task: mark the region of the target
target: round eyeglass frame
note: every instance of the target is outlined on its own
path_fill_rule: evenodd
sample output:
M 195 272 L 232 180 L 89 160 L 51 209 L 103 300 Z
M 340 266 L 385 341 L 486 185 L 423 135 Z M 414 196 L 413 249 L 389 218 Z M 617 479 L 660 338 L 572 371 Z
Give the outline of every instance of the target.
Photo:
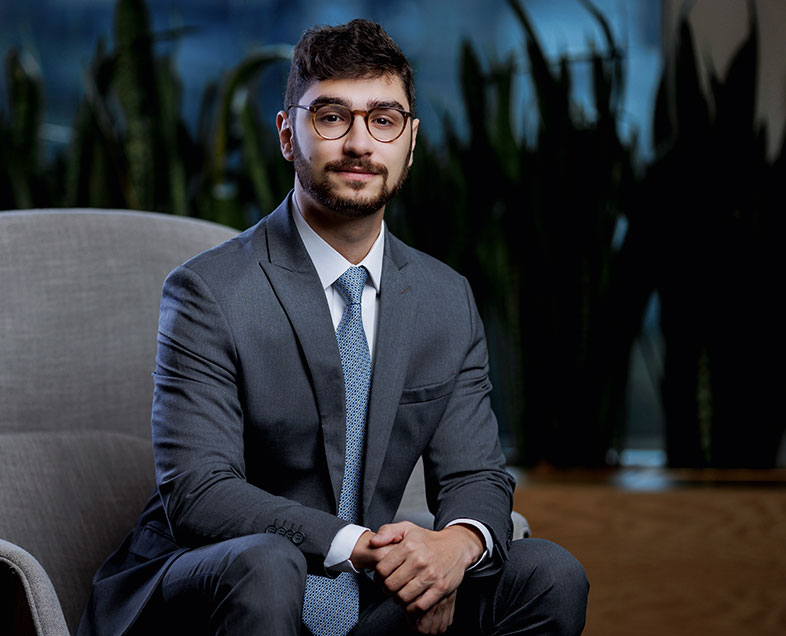
M 353 110 L 341 104 L 329 103 L 321 103 L 309 106 L 296 104 L 290 104 L 286 109 L 299 108 L 311 112 L 312 116 L 312 125 L 316 133 L 322 138 L 326 140 L 335 140 L 340 139 L 348 134 L 354 125 L 355 119 L 358 115 L 363 117 L 367 131 L 375 140 L 381 143 L 391 143 L 400 138 L 406 128 L 407 121 L 412 116 L 412 112 L 395 107 L 376 108 L 369 110 Z M 317 111 L 326 106 L 340 107 L 347 110 L 352 116 L 350 123 L 346 130 L 340 135 L 336 137 L 330 137 L 326 136 L 319 131 L 316 122 L 316 115 Z M 400 131 L 394 138 L 387 140 L 379 139 L 371 130 L 369 124 L 369 115 L 376 110 L 394 110 L 400 113 L 404 116 L 404 121 Z

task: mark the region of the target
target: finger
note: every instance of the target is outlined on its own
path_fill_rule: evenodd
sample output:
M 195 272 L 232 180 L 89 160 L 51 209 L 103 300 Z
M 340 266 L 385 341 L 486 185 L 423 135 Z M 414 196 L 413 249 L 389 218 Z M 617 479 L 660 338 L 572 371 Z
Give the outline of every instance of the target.
M 415 627 L 418 632 L 422 634 L 433 634 L 438 633 L 439 625 L 434 614 L 430 613 L 416 620 Z
M 455 606 L 455 592 L 449 596 L 441 600 L 433 609 L 438 623 L 436 633 L 442 633 L 448 630 L 453 621 L 453 614 Z
M 447 620 L 448 605 L 443 600 L 430 609 L 426 614 L 417 621 L 416 626 L 417 630 L 425 634 L 436 634 L 445 632 L 451 623 Z
M 429 590 L 430 586 L 428 583 L 418 578 L 413 578 L 399 589 L 392 592 L 396 598 L 396 602 L 409 610 L 412 605 L 412 612 L 426 612 L 436 601 L 429 603 L 428 607 L 422 604 L 416 606 L 416 602 Z
M 447 616 L 447 622 L 446 629 L 452 625 L 454 620 L 456 603 L 456 593 L 454 592 L 450 601 Z
M 374 553 L 377 555 L 377 562 L 381 561 L 390 551 L 393 547 L 389 545 L 388 546 L 384 546 L 377 548 L 373 548 Z
M 415 616 L 424 615 L 435 607 L 440 601 L 445 593 L 434 587 L 430 587 L 410 602 L 404 606 L 407 613 Z M 395 597 L 399 600 L 399 594 Z
M 396 589 L 401 587 L 420 571 L 432 564 L 433 558 L 423 535 L 416 530 L 407 529 L 406 534 L 400 543 L 395 544 L 385 559 L 381 560 L 377 569 L 384 579 L 403 566 L 401 570 L 397 572 L 396 581 Z
M 423 550 L 417 539 L 407 537 L 399 543 L 391 545 L 391 549 L 385 557 L 379 561 L 376 570 L 384 580 L 390 577 L 395 573 L 393 588 L 397 590 L 408 582 L 421 570 L 429 565 L 428 553 Z
M 400 538 L 395 536 L 377 534 L 369 540 L 370 547 L 377 548 L 400 542 Z
M 443 631 L 446 631 L 453 623 L 455 608 L 456 597 L 457 595 L 455 591 L 445 600 L 446 605 L 444 617 L 444 624 Z
M 394 545 L 381 560 L 380 559 L 375 568 L 375 577 L 382 581 L 386 580 L 406 562 L 406 554 L 400 549 L 398 545 Z M 407 582 L 408 581 L 402 581 L 394 591 Z M 399 573 L 400 578 L 403 573 Z
M 383 586 L 389 593 L 398 595 L 401 602 L 408 603 L 424 592 L 428 588 L 438 582 L 438 577 L 421 557 L 409 558 L 405 557 L 397 566 L 385 576 L 388 564 L 383 560 L 378 564 L 377 571 L 380 575 L 379 580 Z M 386 558 L 395 557 L 398 561 L 399 556 L 394 554 L 392 549 Z
M 390 524 L 386 524 L 380 527 L 378 531 L 371 540 L 372 545 L 375 547 L 379 547 L 393 543 L 400 542 L 406 536 L 407 528 L 404 521 L 398 523 Z

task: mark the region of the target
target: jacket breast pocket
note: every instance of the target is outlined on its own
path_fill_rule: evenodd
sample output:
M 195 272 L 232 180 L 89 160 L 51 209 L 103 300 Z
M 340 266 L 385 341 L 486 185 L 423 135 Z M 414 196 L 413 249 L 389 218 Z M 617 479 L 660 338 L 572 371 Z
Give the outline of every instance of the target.
M 402 393 L 400 401 L 400 405 L 424 403 L 435 401 L 450 395 L 455 385 L 456 377 L 455 375 L 444 381 L 432 384 L 410 388 L 405 388 Z

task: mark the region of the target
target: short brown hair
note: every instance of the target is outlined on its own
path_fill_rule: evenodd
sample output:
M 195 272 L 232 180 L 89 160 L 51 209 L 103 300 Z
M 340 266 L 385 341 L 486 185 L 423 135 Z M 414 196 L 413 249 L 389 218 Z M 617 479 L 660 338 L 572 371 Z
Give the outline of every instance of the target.
M 399 77 L 408 99 L 410 111 L 415 112 L 415 98 L 413 74 L 410 64 L 399 47 L 379 24 L 363 19 L 356 19 L 343 25 L 328 27 L 316 27 L 306 31 L 295 46 L 285 94 L 285 107 L 296 103 L 313 82 L 331 79 L 362 79 L 390 75 Z

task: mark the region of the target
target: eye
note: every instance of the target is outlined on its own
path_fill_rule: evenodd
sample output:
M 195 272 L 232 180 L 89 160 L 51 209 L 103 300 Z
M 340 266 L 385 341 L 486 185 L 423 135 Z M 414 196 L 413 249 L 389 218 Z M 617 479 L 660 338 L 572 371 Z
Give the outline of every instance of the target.
M 349 120 L 350 115 L 346 109 L 340 106 L 334 105 L 324 105 L 317 110 L 315 114 L 316 120 L 318 125 L 328 127 L 336 127 L 345 126 Z
M 391 109 L 374 109 L 369 115 L 369 121 L 370 125 L 377 129 L 396 129 L 403 124 L 404 117 L 399 111 Z

